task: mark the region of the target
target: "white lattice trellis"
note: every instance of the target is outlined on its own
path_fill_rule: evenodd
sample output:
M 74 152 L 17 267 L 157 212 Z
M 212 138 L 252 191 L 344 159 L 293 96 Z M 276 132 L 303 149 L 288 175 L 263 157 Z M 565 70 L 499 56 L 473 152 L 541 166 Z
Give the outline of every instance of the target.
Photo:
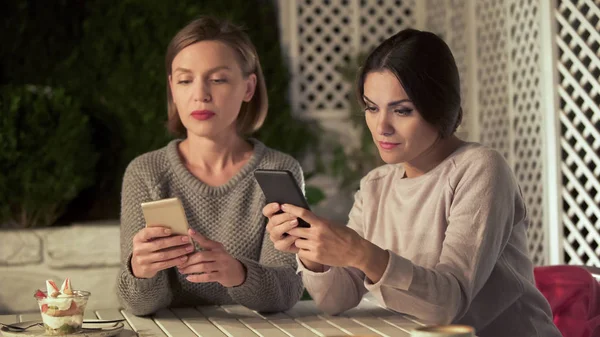
M 543 183 L 543 118 L 541 108 L 540 75 L 541 69 L 539 60 L 541 47 L 539 30 L 540 22 L 538 3 L 534 1 L 518 0 L 511 0 L 508 4 L 508 27 L 510 34 L 509 45 L 510 65 L 510 108 L 513 112 L 511 120 L 513 139 L 512 146 L 514 170 L 522 190 L 527 205 L 530 222 L 530 227 L 528 232 L 529 250 L 535 264 L 541 265 L 547 263 L 546 243 L 543 207 L 544 192 Z
M 343 81 L 335 69 L 360 52 L 365 52 L 398 30 L 408 27 L 430 30 L 441 36 L 453 51 L 461 76 L 464 118 L 459 134 L 464 138 L 479 141 L 496 149 L 503 154 L 515 172 L 527 205 L 531 226 L 529 230 L 529 250 L 535 264 L 562 263 L 600 265 L 600 122 L 600 0 L 594 0 L 329 0 L 285 0 L 285 19 L 292 23 L 288 35 L 293 75 L 292 100 L 297 113 L 319 118 L 344 120 L 347 115 L 350 85 Z
M 542 124 L 540 85 L 540 67 L 539 12 L 536 1 L 513 0 L 502 1 L 427 0 L 426 29 L 434 32 L 444 38 L 452 50 L 461 74 L 461 88 L 466 121 L 475 117 L 470 115 L 469 108 L 470 95 L 475 95 L 478 102 L 476 110 L 479 116 L 475 121 L 477 130 L 468 130 L 474 139 L 499 150 L 511 164 L 522 190 L 527 205 L 530 222 L 529 233 L 529 251 L 536 265 L 547 263 L 546 238 L 543 208 L 544 204 L 542 181 L 543 169 L 541 164 L 543 160 Z M 476 63 L 469 56 L 469 43 L 476 44 Z M 477 14 L 470 23 L 468 14 L 472 9 Z M 470 30 L 475 30 L 475 39 L 469 40 Z M 468 127 L 473 124 L 467 122 L 462 125 Z M 469 76 L 476 71 L 476 77 Z
M 471 139 L 475 140 L 472 132 L 470 133 L 468 129 L 470 125 L 468 122 L 470 118 L 470 109 L 468 104 L 470 92 L 468 83 L 470 72 L 474 70 L 469 68 L 468 46 L 469 27 L 468 24 L 468 16 L 464 14 L 468 13 L 468 2 L 464 0 L 426 0 L 426 7 L 427 11 L 424 29 L 433 32 L 442 38 L 449 46 L 454 56 L 459 71 L 461 83 L 461 93 L 463 112 L 463 121 L 458 131 L 459 136 L 463 139 Z
M 293 50 L 291 63 L 293 68 L 292 91 L 292 100 L 296 113 L 307 113 L 317 116 L 319 111 L 336 111 L 343 110 L 347 113 L 349 99 L 355 99 L 350 94 L 352 85 L 343 80 L 336 68 L 346 64 L 361 52 L 366 52 L 391 35 L 405 27 L 414 26 L 415 20 L 413 13 L 414 0 L 394 0 L 390 1 L 376 0 L 295 0 L 287 4 L 290 12 L 286 14 L 290 21 L 297 24 L 290 29 L 290 46 Z
M 599 154 L 600 144 L 600 6 L 599 1 L 557 1 L 556 12 L 558 57 L 557 62 L 559 82 L 561 140 L 560 138 L 563 210 L 563 232 L 564 262 L 572 264 L 600 265 L 600 220 L 600 158 Z
M 477 95 L 479 99 L 480 131 L 480 139 L 483 143 L 496 149 L 502 153 L 508 161 L 512 163 L 512 149 L 510 135 L 510 101 L 508 95 L 509 78 L 508 69 L 507 31 L 506 26 L 507 15 L 505 6 L 503 2 L 494 0 L 475 1 L 477 21 L 476 21 L 478 60 L 480 66 L 477 70 L 478 78 L 478 84 Z

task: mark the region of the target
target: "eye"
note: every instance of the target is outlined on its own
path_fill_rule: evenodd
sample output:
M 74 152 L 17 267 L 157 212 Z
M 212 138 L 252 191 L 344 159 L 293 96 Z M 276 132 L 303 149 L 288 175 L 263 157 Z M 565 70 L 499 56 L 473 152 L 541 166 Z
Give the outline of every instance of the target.
M 395 108 L 394 113 L 399 115 L 402 116 L 406 116 L 410 115 L 413 110 L 411 109 L 396 109 Z
M 219 84 L 226 83 L 227 81 L 227 79 L 223 78 L 213 78 L 215 79 L 211 79 L 210 81 L 215 84 Z
M 176 83 L 179 84 L 187 84 L 191 83 L 191 80 L 180 80 Z
M 378 108 L 374 106 L 366 106 L 364 110 L 366 112 L 374 113 L 377 112 Z

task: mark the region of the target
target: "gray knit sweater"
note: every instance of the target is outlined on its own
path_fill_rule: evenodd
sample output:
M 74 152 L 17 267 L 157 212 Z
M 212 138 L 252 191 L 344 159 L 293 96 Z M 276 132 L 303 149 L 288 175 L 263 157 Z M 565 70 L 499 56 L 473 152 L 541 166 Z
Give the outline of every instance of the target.
M 275 249 L 265 230 L 267 219 L 262 215 L 265 199 L 253 175 L 254 169 L 285 169 L 292 172 L 300 185 L 304 189 L 303 175 L 299 163 L 290 156 L 268 148 L 258 140 L 250 139 L 254 146 L 254 153 L 242 169 L 224 185 L 213 187 L 205 184 L 190 173 L 183 164 L 178 152 L 179 139 L 172 141 L 164 148 L 139 156 L 129 164 L 123 179 L 121 213 L 121 269 L 117 281 L 118 294 L 124 308 L 137 315 L 147 315 L 165 307 L 239 303 L 257 311 L 281 311 L 292 307 L 300 298 L 303 288 L 300 276 L 295 273 L 296 264 L 294 255 L 280 252 Z M 141 202 L 177 197 L 182 201 L 190 227 L 208 238 L 222 243 L 230 254 L 239 260 L 247 270 L 246 280 L 242 285 L 231 288 L 224 287 L 218 283 L 191 283 L 174 268 L 161 271 L 151 279 L 138 279 L 131 272 L 132 240 L 137 232 L 146 226 L 141 208 Z

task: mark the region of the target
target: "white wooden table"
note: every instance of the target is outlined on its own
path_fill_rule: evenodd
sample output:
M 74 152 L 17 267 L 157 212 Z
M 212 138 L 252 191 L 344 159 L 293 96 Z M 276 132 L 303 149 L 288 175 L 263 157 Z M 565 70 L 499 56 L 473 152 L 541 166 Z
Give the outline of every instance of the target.
M 412 318 L 392 312 L 381 307 L 372 299 L 368 298 L 362 301 L 359 306 L 338 316 L 331 316 L 323 313 L 316 308 L 313 301 L 300 301 L 291 309 L 285 312 L 265 315 L 256 312 L 239 305 L 207 306 L 192 308 L 178 308 L 161 310 L 151 317 L 139 317 L 118 309 L 87 311 L 84 317 L 90 319 L 126 319 L 125 330 L 121 332 L 120 337 L 131 337 L 135 336 L 146 337 L 250 337 L 254 336 L 279 337 L 345 336 L 349 335 L 364 336 L 382 336 L 399 337 L 410 336 L 410 331 L 423 324 Z M 0 316 L 0 322 L 9 323 L 42 319 L 38 313 Z

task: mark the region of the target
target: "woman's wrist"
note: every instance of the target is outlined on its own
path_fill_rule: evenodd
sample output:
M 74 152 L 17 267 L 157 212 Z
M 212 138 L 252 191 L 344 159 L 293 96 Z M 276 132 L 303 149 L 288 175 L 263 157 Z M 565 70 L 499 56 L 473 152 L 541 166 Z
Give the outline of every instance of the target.
M 360 270 L 374 283 L 377 283 L 381 278 L 387 267 L 389 256 L 388 251 L 383 249 L 376 245 L 365 239 L 362 239 L 357 250 L 358 253 L 356 258 L 352 262 L 350 266 Z

